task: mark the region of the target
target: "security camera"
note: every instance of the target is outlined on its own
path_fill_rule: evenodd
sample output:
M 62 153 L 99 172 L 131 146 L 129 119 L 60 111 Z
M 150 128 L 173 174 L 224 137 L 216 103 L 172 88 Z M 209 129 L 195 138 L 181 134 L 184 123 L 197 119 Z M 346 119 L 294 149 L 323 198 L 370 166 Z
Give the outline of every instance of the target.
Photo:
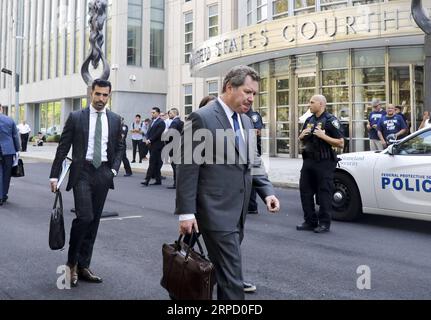
M 136 75 L 130 75 L 129 78 L 130 81 L 136 81 Z
M 111 67 L 112 70 L 118 70 L 119 68 L 118 64 L 113 64 Z

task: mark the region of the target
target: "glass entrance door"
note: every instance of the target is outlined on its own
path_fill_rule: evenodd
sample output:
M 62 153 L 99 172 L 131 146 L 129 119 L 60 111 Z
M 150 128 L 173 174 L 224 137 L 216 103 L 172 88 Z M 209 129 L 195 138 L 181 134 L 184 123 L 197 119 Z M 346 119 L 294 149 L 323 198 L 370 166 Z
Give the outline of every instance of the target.
M 289 90 L 289 78 L 276 78 L 275 81 L 275 89 L 276 94 L 275 98 L 276 104 L 276 118 L 275 116 L 276 124 L 276 155 L 289 155 L 291 151 L 289 137 L 290 139 L 290 125 L 291 115 L 290 111 Z
M 424 66 L 411 66 L 411 72 L 414 73 L 414 80 L 412 85 L 414 90 L 412 91 L 413 95 L 412 102 L 413 100 L 412 117 L 412 123 L 411 130 L 414 131 L 418 129 L 423 118 L 424 106 Z
M 299 136 L 299 133 L 306 119 L 311 113 L 308 112 L 309 108 L 309 102 L 312 96 L 316 94 L 316 77 L 315 73 L 309 73 L 305 74 L 297 74 L 295 79 L 296 89 L 296 118 L 294 122 L 297 124 L 296 132 L 297 134 L 295 138 L 296 143 L 298 143 L 297 137 Z M 298 157 L 298 148 L 295 148 L 295 157 Z
M 408 120 L 409 133 L 415 131 L 418 127 L 421 121 L 423 112 L 423 66 L 409 65 L 407 66 L 398 66 L 390 67 L 389 72 L 389 80 L 390 78 L 389 91 L 390 103 L 402 107 L 402 112 Z
M 391 103 L 402 108 L 401 112 L 402 112 L 407 120 L 409 128 L 411 124 L 412 104 L 412 99 L 411 98 L 412 94 L 410 68 L 409 66 L 398 66 L 396 67 L 390 67 L 389 72 L 389 77 L 390 81 L 389 86 L 389 96 L 390 98 L 389 103 Z

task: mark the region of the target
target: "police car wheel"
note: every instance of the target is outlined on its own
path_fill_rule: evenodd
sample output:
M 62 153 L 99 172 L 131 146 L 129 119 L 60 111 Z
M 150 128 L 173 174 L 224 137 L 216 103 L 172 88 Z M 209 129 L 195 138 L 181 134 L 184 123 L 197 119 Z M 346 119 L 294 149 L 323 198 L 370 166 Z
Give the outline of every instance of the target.
M 359 191 L 354 180 L 351 177 L 344 173 L 336 172 L 334 176 L 334 191 L 332 200 L 333 214 L 333 219 L 343 221 L 351 221 L 357 218 L 362 212 L 362 206 Z

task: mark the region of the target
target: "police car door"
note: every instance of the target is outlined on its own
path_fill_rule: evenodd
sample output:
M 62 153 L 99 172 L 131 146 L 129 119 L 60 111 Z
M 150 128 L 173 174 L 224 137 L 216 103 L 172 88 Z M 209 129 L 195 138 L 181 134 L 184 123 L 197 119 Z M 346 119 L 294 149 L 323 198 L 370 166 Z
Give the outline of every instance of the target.
M 406 140 L 394 146 L 392 156 L 386 152 L 382 152 L 376 164 L 374 171 L 374 182 L 377 201 L 379 209 L 417 213 L 431 215 L 431 129 L 417 134 L 412 135 Z

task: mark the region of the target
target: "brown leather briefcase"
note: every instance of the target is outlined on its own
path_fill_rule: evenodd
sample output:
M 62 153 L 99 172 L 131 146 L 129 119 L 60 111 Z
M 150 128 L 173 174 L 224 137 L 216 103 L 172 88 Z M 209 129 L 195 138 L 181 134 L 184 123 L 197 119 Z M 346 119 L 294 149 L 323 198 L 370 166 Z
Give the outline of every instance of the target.
M 200 253 L 196 252 L 188 245 L 182 241 L 182 235 L 178 240 L 172 244 L 163 244 L 162 250 L 163 260 L 163 275 L 161 281 L 161 286 L 167 290 L 171 298 L 177 300 L 212 300 L 213 289 L 215 282 L 215 273 L 213 264 L 207 259 L 203 251 L 202 246 L 198 238 L 197 241 Z

